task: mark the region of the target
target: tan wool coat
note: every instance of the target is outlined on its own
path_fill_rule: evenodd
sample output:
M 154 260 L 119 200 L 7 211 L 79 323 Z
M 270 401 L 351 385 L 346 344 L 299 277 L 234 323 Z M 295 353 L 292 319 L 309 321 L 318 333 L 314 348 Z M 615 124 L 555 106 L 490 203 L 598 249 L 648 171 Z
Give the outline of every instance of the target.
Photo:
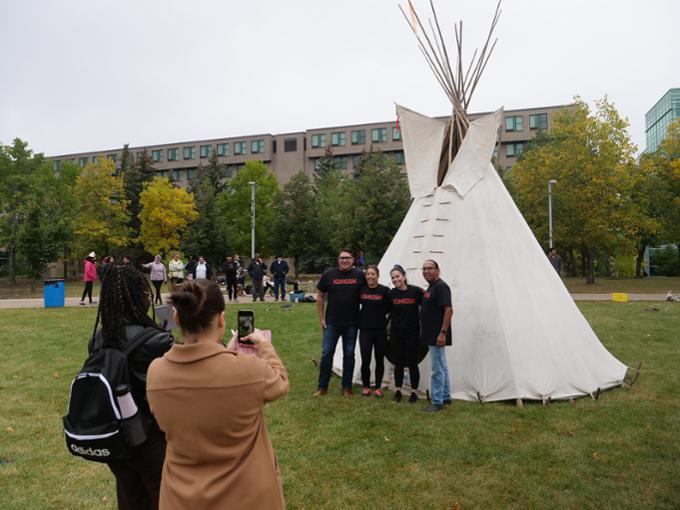
M 287 372 L 270 342 L 261 344 L 259 357 L 229 351 L 219 343 L 197 343 L 186 345 L 175 344 L 162 358 L 155 359 L 147 372 L 147 395 L 151 410 L 162 430 L 166 433 L 167 447 L 161 485 L 160 510 L 217 509 L 281 509 L 285 507 L 279 469 L 263 416 L 263 405 L 284 395 L 288 390 Z

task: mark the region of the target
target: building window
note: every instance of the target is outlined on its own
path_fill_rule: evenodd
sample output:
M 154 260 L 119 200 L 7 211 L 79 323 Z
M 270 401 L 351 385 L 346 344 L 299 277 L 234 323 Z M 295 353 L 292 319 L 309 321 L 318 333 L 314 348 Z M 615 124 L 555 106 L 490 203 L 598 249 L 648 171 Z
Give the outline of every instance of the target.
M 222 144 L 217 144 L 217 156 L 228 156 L 229 154 L 229 143 L 220 143 Z
M 78 159 L 78 164 L 80 168 L 84 168 L 87 164 L 88 162 L 88 158 L 86 157 L 82 157 Z
M 117 154 L 109 154 L 107 157 L 107 158 L 115 163 L 117 160 Z
M 246 142 L 242 141 L 244 142 L 235 142 L 234 145 L 234 155 L 241 155 L 246 153 Z
M 284 152 L 296 152 L 297 150 L 297 139 L 295 138 L 291 138 L 289 139 L 285 139 L 284 142 Z
M 311 140 L 312 148 L 321 148 L 326 146 L 326 135 L 324 134 L 316 134 L 312 135 Z
M 331 145 L 334 146 L 345 146 L 345 142 L 346 138 L 345 132 L 335 132 L 331 133 Z
M 191 160 L 195 159 L 195 148 L 196 147 L 193 146 L 189 147 L 184 147 L 183 150 L 183 159 L 186 160 Z
M 494 147 L 493 153 L 492 156 L 495 160 L 498 160 L 499 146 L 498 142 Z
M 353 155 L 352 158 L 352 166 L 353 168 L 357 168 L 361 163 L 363 159 L 363 155 L 359 154 L 360 155 Z
M 530 123 L 530 130 L 540 129 L 543 130 L 547 129 L 547 113 L 543 113 L 539 114 L 534 114 L 530 115 L 529 119 Z
M 167 160 L 170 161 L 176 161 L 179 159 L 178 156 L 178 149 L 176 148 L 169 148 L 171 149 L 167 149 Z
M 371 139 L 373 143 L 383 143 L 387 141 L 386 130 L 386 128 L 375 128 L 371 130 Z
M 264 140 L 252 140 L 251 143 L 251 153 L 253 154 L 257 154 L 264 153 L 265 147 Z
M 152 150 L 151 154 L 153 162 L 158 162 L 162 161 L 162 150 Z
M 92 158 L 92 162 L 95 164 L 97 163 L 99 156 L 93 156 Z
M 404 152 L 402 151 L 397 151 L 392 154 L 396 163 L 397 164 L 401 166 L 405 165 L 405 161 Z
M 182 179 L 182 170 L 178 169 L 172 170 L 173 180 L 177 181 L 181 181 Z
M 523 150 L 523 142 L 516 142 L 514 143 L 507 143 L 505 153 L 506 157 L 518 157 L 522 154 Z
M 200 150 L 199 154 L 201 159 L 208 158 L 211 156 L 211 152 L 212 146 L 210 145 L 201 145 L 199 150 Z
M 360 129 L 362 130 L 352 130 L 351 135 L 351 141 L 352 145 L 365 144 L 366 142 L 366 133 L 364 129 Z
M 334 161 L 336 168 L 343 170 L 346 170 L 348 167 L 348 157 L 346 156 L 336 156 L 335 158 L 334 156 Z
M 196 169 L 194 168 L 190 168 L 186 170 L 187 175 L 187 179 L 188 181 L 192 181 L 195 177 L 196 173 Z
M 167 178 L 168 171 L 166 170 L 160 170 L 156 172 L 157 176 L 164 178 Z
M 401 135 L 400 128 L 394 127 L 392 131 L 392 140 L 395 141 L 400 141 L 401 139 Z
M 506 131 L 511 132 L 518 132 L 523 130 L 523 116 L 509 116 L 505 118 L 505 125 Z
M 59 160 L 53 160 L 52 165 L 52 167 L 53 171 L 57 172 L 60 171 L 61 167 L 61 161 Z

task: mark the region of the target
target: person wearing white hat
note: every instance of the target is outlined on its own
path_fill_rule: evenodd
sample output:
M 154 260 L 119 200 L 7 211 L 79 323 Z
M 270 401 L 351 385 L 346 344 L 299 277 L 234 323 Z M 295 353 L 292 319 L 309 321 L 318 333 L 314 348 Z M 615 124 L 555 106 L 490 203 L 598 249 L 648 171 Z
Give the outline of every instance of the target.
M 96 267 L 95 263 L 96 257 L 94 250 L 84 259 L 84 274 L 83 278 L 85 285 L 81 299 L 80 305 L 85 305 L 85 301 L 86 294 L 89 299 L 89 304 L 95 303 L 92 298 L 93 284 L 97 277 Z

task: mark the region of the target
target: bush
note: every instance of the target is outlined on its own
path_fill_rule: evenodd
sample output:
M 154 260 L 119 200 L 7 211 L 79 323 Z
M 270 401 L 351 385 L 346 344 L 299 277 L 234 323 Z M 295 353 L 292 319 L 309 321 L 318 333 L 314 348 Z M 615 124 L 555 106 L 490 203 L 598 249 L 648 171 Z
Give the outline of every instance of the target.
M 663 249 L 650 253 L 650 264 L 652 267 L 652 276 L 679 276 L 679 270 L 678 251 L 676 246 L 672 245 L 666 245 Z

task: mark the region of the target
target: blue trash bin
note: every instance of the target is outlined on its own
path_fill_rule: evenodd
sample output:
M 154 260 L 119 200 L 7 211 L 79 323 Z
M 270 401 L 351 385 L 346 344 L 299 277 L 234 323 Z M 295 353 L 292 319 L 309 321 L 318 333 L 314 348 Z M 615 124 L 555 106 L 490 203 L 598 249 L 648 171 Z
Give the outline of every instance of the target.
M 44 308 L 60 307 L 64 307 L 65 300 L 64 287 L 64 279 L 49 279 L 44 281 Z

